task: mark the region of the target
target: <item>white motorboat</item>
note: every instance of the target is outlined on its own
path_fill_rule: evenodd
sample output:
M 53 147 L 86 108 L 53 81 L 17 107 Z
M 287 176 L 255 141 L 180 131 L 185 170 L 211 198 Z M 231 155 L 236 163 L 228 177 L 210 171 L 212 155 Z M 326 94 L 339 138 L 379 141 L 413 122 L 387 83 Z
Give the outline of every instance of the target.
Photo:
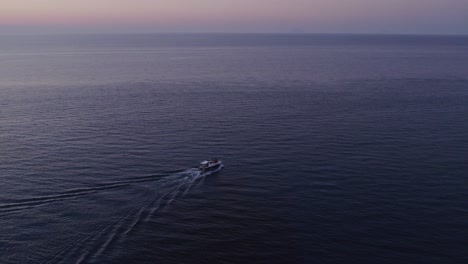
M 221 168 L 222 168 L 223 165 L 221 160 L 215 159 L 209 159 L 200 163 L 200 166 L 197 168 L 202 172 L 209 172 L 217 170 Z

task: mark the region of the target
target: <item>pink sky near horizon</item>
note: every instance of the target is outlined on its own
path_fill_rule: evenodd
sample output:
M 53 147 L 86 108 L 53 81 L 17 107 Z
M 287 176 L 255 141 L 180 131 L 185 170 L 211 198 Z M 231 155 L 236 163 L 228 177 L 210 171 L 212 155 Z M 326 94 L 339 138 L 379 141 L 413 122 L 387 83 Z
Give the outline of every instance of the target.
M 0 33 L 3 28 L 12 27 L 19 31 L 24 27 L 45 28 L 93 30 L 103 31 L 112 30 L 184 32 L 273 32 L 364 33 L 413 33 L 468 34 L 468 0 L 300 0 L 236 0 L 174 0 L 170 1 L 158 0 L 77 0 L 0 0 Z

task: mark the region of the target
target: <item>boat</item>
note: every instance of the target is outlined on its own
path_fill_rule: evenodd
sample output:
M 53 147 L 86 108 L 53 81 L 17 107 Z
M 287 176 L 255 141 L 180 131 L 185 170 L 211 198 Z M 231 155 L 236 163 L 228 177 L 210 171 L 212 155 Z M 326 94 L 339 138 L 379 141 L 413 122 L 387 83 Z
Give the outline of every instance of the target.
M 199 167 L 197 168 L 202 172 L 210 172 L 215 171 L 221 168 L 222 168 L 223 165 L 221 160 L 215 159 L 211 159 L 211 158 L 207 160 L 201 162 Z

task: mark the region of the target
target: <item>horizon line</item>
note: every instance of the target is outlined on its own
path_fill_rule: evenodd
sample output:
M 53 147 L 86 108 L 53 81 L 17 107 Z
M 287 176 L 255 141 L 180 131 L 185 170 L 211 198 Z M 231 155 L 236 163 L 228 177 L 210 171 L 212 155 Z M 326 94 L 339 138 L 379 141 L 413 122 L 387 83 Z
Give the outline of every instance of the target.
M 9 32 L 1 32 L 0 30 L 0 35 L 7 36 L 20 36 L 29 35 L 33 36 L 46 35 L 358 35 L 367 36 L 371 35 L 378 36 L 378 35 L 385 36 L 468 36 L 468 33 L 461 33 L 457 34 L 451 33 L 385 33 L 369 32 L 362 33 L 353 32 L 355 33 L 333 32 L 215 32 L 217 31 L 209 32 L 202 32 L 204 31 L 196 32 L 149 32 L 124 32 L 126 31 L 118 32 L 107 31 L 99 32 L 27 32 L 19 32 L 15 33 Z

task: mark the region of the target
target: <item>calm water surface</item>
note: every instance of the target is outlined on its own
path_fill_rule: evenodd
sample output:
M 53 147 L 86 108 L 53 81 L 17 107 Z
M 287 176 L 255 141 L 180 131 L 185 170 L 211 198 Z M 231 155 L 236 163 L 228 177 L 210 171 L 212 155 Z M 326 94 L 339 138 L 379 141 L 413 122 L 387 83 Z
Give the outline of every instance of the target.
M 408 36 L 260 35 L 64 35 L 60 36 L 0 36 L 0 263 L 468 263 L 468 198 L 468 37 Z M 192 168 L 207 157 L 220 157 L 226 165 L 221 172 L 203 176 Z

